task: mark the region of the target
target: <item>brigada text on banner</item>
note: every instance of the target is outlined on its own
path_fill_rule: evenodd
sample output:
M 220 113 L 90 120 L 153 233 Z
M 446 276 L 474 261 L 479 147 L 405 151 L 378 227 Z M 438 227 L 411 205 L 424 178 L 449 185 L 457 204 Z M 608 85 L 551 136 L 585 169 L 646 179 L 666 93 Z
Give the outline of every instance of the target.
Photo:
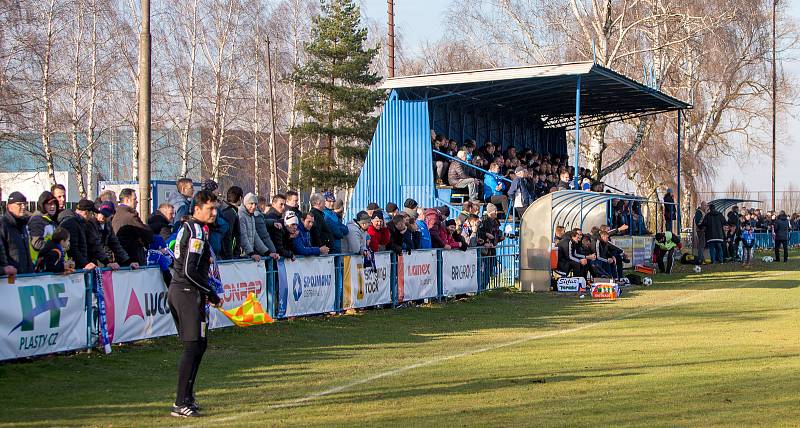
M 443 295 L 448 296 L 452 296 L 469 293 L 477 293 L 478 289 L 478 259 L 476 250 L 471 249 L 467 251 L 454 250 L 442 251 L 442 275 Z
M 437 282 L 437 262 L 436 253 L 433 249 L 429 251 L 415 251 L 410 254 L 404 254 L 398 257 L 398 302 L 438 297 Z
M 343 256 L 343 309 L 371 307 L 391 303 L 391 255 L 387 253 L 377 253 L 374 258 L 375 266 L 365 266 L 364 256 Z
M 292 261 L 281 260 L 278 264 L 279 278 L 279 298 L 278 317 L 289 317 L 314 314 L 327 313 L 335 310 L 335 270 L 333 257 L 316 257 L 312 258 L 303 258 Z
M 84 348 L 87 343 L 86 285 L 84 274 L 50 275 L 30 277 L 18 277 L 14 284 L 6 284 L 5 278 L 0 285 L 0 299 L 3 303 L 0 312 L 0 360 L 4 360 Z

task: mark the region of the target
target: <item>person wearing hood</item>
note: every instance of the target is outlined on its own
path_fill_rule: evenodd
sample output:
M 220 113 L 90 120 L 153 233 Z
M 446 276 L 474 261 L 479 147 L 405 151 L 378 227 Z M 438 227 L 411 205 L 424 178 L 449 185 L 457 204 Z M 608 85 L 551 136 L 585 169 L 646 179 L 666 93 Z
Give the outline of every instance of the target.
M 337 254 L 342 252 L 342 240 L 346 237 L 349 232 L 348 227 L 342 223 L 339 217 L 334 210 L 334 206 L 336 202 L 335 195 L 331 192 L 324 193 L 325 207 L 323 211 L 325 222 L 332 235 L 332 245 L 331 249 L 332 253 Z
M 315 226 L 315 217 L 311 212 L 302 214 L 302 219 L 297 226 L 297 235 L 293 240 L 295 254 L 303 256 L 325 256 L 329 254 L 330 249 L 326 246 L 317 247 L 312 244 L 311 232 Z
M 241 227 L 239 217 L 239 206 L 241 205 L 243 197 L 243 190 L 237 186 L 233 186 L 228 189 L 226 196 L 226 201 L 222 203 L 222 209 L 219 215 L 228 223 L 229 228 L 226 234 L 222 238 L 221 259 L 228 260 L 240 257 L 242 252 L 240 240 L 241 232 Z
M 725 233 L 723 227 L 725 223 L 725 218 L 723 214 L 717 210 L 713 204 L 710 204 L 708 214 L 706 214 L 701 223 L 700 226 L 704 234 L 706 245 L 711 255 L 712 263 L 723 263 L 724 254 L 723 247 L 723 243 L 725 239 Z
M 367 232 L 371 224 L 371 218 L 364 210 L 355 215 L 357 216 L 347 224 L 348 233 L 343 241 L 342 252 L 346 254 L 358 254 L 366 256 L 367 250 L 368 234 Z
M 34 272 L 34 266 L 30 251 L 30 245 L 27 227 L 29 216 L 27 209 L 27 199 L 21 192 L 12 192 L 9 196 L 7 203 L 7 212 L 0 220 L 0 239 L 2 242 L 6 257 L 4 271 L 4 275 L 25 274 Z
M 257 232 L 255 222 L 255 213 L 257 209 L 257 196 L 249 192 L 244 198 L 242 203 L 238 208 L 238 216 L 240 228 L 240 232 L 239 243 L 242 249 L 243 255 L 253 258 L 254 261 L 260 261 L 260 257 L 268 255 L 274 259 L 279 257 L 275 252 L 274 245 L 271 249 L 267 244 L 262 241 L 261 237 Z
M 28 222 L 28 229 L 30 238 L 31 254 L 32 259 L 36 260 L 39 254 L 58 226 L 58 217 L 60 210 L 58 201 L 52 193 L 48 191 L 44 191 L 39 197 L 37 204 L 37 210 Z
M 780 261 L 780 249 L 783 248 L 783 261 L 788 263 L 788 244 L 790 229 L 791 229 L 787 214 L 782 210 L 773 223 L 772 230 L 775 246 L 774 245 L 775 261 Z

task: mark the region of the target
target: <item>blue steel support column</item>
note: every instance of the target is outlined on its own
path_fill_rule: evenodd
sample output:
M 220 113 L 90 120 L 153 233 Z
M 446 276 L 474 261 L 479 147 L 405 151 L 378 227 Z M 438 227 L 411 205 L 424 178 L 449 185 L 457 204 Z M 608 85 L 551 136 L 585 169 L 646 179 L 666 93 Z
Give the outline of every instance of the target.
M 576 123 L 575 132 L 574 165 L 575 174 L 574 175 L 574 185 L 575 189 L 580 189 L 579 180 L 579 159 L 580 137 L 580 118 L 581 76 L 577 76 L 576 95 L 576 108 L 575 123 Z
M 681 118 L 682 114 L 682 110 L 678 110 L 677 127 L 677 186 L 676 203 L 677 225 L 678 236 L 680 235 L 682 226 L 681 211 L 681 160 L 682 126 L 682 122 Z

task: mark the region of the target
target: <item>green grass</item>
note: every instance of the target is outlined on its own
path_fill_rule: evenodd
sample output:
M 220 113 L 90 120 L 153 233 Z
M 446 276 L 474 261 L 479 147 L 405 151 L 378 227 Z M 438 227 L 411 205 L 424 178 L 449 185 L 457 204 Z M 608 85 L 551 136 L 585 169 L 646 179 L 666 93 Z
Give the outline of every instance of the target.
M 207 416 L 199 420 L 173 420 L 167 413 L 174 396 L 175 368 L 180 349 L 175 337 L 116 347 L 111 355 L 82 354 L 0 365 L 0 426 L 197 426 L 644 426 L 797 426 L 800 422 L 800 264 L 758 265 L 747 271 L 734 266 L 708 267 L 698 276 L 681 267 L 672 277 L 656 277 L 654 287 L 634 289 L 618 301 L 579 300 L 573 296 L 500 291 L 442 305 L 366 312 L 358 315 L 293 320 L 263 327 L 214 331 L 198 380 L 198 400 L 205 406 Z

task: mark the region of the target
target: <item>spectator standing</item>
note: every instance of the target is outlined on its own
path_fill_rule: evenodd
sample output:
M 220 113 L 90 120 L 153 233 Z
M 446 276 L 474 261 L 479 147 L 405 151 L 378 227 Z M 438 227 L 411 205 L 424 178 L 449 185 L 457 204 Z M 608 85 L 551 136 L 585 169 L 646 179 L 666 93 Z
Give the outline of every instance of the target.
M 738 206 L 733 206 L 727 216 L 728 223 L 732 230 L 733 239 L 729 247 L 729 255 L 733 260 L 738 260 L 738 249 L 741 241 L 742 227 Z
M 58 221 L 59 207 L 58 200 L 48 191 L 44 191 L 39 197 L 37 204 L 37 212 L 28 220 L 28 230 L 30 239 L 31 253 L 31 257 L 35 260 L 38 256 L 38 252 L 42 250 L 47 242 L 58 226 Z
M 249 192 L 243 199 L 242 203 L 238 208 L 238 219 L 240 227 L 239 243 L 242 250 L 242 256 L 251 257 L 256 261 L 260 261 L 260 257 L 268 254 L 277 256 L 273 247 L 271 250 L 262 240 L 256 230 L 255 219 L 255 213 L 257 209 L 257 196 Z
M 286 211 L 286 195 L 278 194 L 273 196 L 270 208 L 265 216 L 268 232 L 278 254 L 282 257 L 290 259 L 294 257 L 292 240 L 286 227 L 285 220 L 285 216 L 291 213 L 292 217 L 298 222 L 297 218 L 294 211 Z
M 705 260 L 705 249 L 706 245 L 705 234 L 703 230 L 703 220 L 708 207 L 708 205 L 704 200 L 696 210 L 693 219 L 694 230 L 693 231 L 693 244 L 696 257 L 703 263 Z
M 464 149 L 457 153 L 457 157 L 464 163 L 455 161 L 449 166 L 448 173 L 448 181 L 450 185 L 455 188 L 467 188 L 470 200 L 474 202 L 480 202 L 480 195 L 482 187 L 482 183 L 478 179 L 471 176 L 466 170 L 464 165 L 467 161 L 467 153 Z
M 129 261 L 141 265 L 146 265 L 146 251 L 150 246 L 153 240 L 153 231 L 143 223 L 135 208 L 138 202 L 136 193 L 133 189 L 127 188 L 120 191 L 120 203 L 117 208 L 111 225 L 121 245 L 129 257 Z
M 65 218 L 74 215 L 74 213 L 66 207 L 67 199 L 65 186 L 61 184 L 56 184 L 51 187 L 50 191 L 53 195 L 58 201 L 59 207 L 59 215 L 57 219 L 59 223 Z
M 90 238 L 90 226 L 88 222 L 97 211 L 94 202 L 87 199 L 81 199 L 78 203 L 74 211 L 61 222 L 60 226 L 68 232 L 70 243 L 66 252 L 70 259 L 74 261 L 77 268 L 89 270 L 94 269 L 97 265 L 93 262 L 94 256 L 100 251 L 97 247 L 98 241 Z
M 356 217 L 347 224 L 348 232 L 343 242 L 342 249 L 342 253 L 349 254 L 360 254 L 366 256 L 368 237 L 369 236 L 367 232 L 371 224 L 371 219 L 365 211 L 361 211 L 356 216 Z
M 451 245 L 451 249 L 459 249 L 465 252 L 468 247 L 468 244 L 464 238 L 458 230 L 458 227 L 454 219 L 450 219 L 445 222 L 446 231 L 451 241 L 455 245 Z
M 742 238 L 743 256 L 742 258 L 744 266 L 751 266 L 754 251 L 755 243 L 755 235 L 752 227 L 748 222 L 744 227 L 742 234 Z
M 0 220 L 0 239 L 5 250 L 6 262 L 4 269 L 4 274 L 8 275 L 34 273 L 34 266 L 30 251 L 30 242 L 27 227 L 29 216 L 27 210 L 27 199 L 22 193 L 14 191 L 10 194 L 7 201 L 7 212 Z
M 419 249 L 428 249 L 432 248 L 432 244 L 431 235 L 426 222 L 425 221 L 425 217 L 424 210 L 418 206 L 416 216 L 411 218 L 416 218 L 416 222 L 420 235 L 420 242 Z
M 311 232 L 315 226 L 315 216 L 311 213 L 307 213 L 302 215 L 302 221 L 297 226 L 297 236 L 293 239 L 294 247 L 294 253 L 303 256 L 314 256 L 327 255 L 329 252 L 329 247 L 325 246 L 318 247 L 313 245 L 311 237 Z
M 220 215 L 229 226 L 228 232 L 222 237 L 222 248 L 221 259 L 228 260 L 241 257 L 242 252 L 240 243 L 241 229 L 239 218 L 239 210 L 243 197 L 243 190 L 237 186 L 233 186 L 228 189 L 226 196 L 226 200 L 223 204 L 223 208 Z
M 725 235 L 723 227 L 725 222 L 723 214 L 718 211 L 714 205 L 710 205 L 708 214 L 702 219 L 701 226 L 704 233 L 705 241 L 711 255 L 712 263 L 723 263 L 724 254 L 723 243 L 725 239 Z
M 385 214 L 384 219 L 387 224 L 397 215 L 399 211 L 399 207 L 393 202 L 388 202 L 385 207 Z
M 527 173 L 527 168 L 520 166 L 515 169 L 515 177 L 510 186 L 508 193 L 508 197 L 517 212 L 517 216 L 521 217 L 525 210 L 533 201 L 532 195 L 526 181 Z
M 387 250 L 391 251 L 398 255 L 402 254 L 404 252 L 410 253 L 414 248 L 413 237 L 411 232 L 408 227 L 404 216 L 396 215 L 389 224 L 388 229 L 390 236 L 390 240 L 387 246 Z
M 569 190 L 573 187 L 570 178 L 570 173 L 565 170 L 560 173 L 559 180 L 557 184 L 557 191 L 565 190 Z
M 299 196 L 298 192 L 292 190 L 286 191 L 286 211 L 293 211 L 298 220 L 298 222 L 301 217 L 301 212 L 299 206 Z
M 165 243 L 168 242 L 170 236 L 173 232 L 173 224 L 178 224 L 178 230 L 180 227 L 180 220 L 175 220 L 175 209 L 173 204 L 169 203 L 161 203 L 158 208 L 148 219 L 147 223 L 154 235 L 161 236 Z
M 404 201 L 403 208 L 403 212 L 407 214 L 411 218 L 415 219 L 419 216 L 418 209 L 418 202 L 411 198 L 409 198 Z
M 177 192 L 170 198 L 169 203 L 173 208 L 173 220 L 171 224 L 172 230 L 170 234 L 167 234 L 167 238 L 172 232 L 177 232 L 180 228 L 182 220 L 185 216 L 191 216 L 191 211 L 192 199 L 194 195 L 194 185 L 192 179 L 184 177 L 177 180 L 176 183 L 176 188 Z M 153 231 L 156 233 L 164 235 L 159 231 L 159 232 Z M 159 211 L 161 211 L 161 207 L 159 207 Z
M 672 193 L 672 189 L 668 189 L 663 199 L 664 205 L 664 211 L 665 231 L 669 232 L 673 232 L 673 223 L 676 219 L 676 215 L 677 211 L 674 198 Z
M 323 212 L 325 222 L 327 227 L 331 234 L 331 249 L 333 254 L 338 254 L 342 252 L 342 241 L 349 232 L 348 227 L 342 223 L 339 217 L 334 210 L 334 206 L 336 202 L 335 195 L 331 192 L 326 192 L 324 196 L 325 202 L 324 201 L 325 206 Z
M 114 204 L 110 202 L 103 202 L 99 206 L 95 215 L 88 220 L 89 230 L 87 234 L 88 239 L 96 249 L 91 261 L 118 270 L 120 265 L 125 266 L 129 266 L 134 269 L 139 267 L 138 262 L 132 262 L 127 253 L 121 245 L 111 226 L 112 219 L 116 212 Z
M 252 196 L 256 198 L 257 203 L 253 215 L 254 224 L 256 233 L 264 244 L 268 249 L 267 255 L 275 260 L 279 259 L 281 257 L 273 241 L 269 232 L 270 223 L 274 228 L 274 220 L 268 220 L 265 213 L 261 211 L 261 206 L 267 203 L 262 204 L 263 197 Z M 245 197 L 245 201 L 247 201 L 247 194 Z
M 377 203 L 373 202 L 369 202 L 365 210 L 370 217 L 371 219 L 372 217 L 376 211 L 380 211 L 380 207 Z
M 782 210 L 773 223 L 773 228 L 772 232 L 774 240 L 774 245 L 775 261 L 780 261 L 780 249 L 783 248 L 783 261 L 788 263 L 788 244 L 790 229 L 791 229 L 787 214 Z
M 325 199 L 321 193 L 315 193 L 310 196 L 311 208 L 310 212 L 314 217 L 314 228 L 310 231 L 312 244 L 316 247 L 323 247 L 333 248 L 333 235 L 325 220 L 325 215 L 323 211 L 325 208 Z
M 384 251 L 390 243 L 390 238 L 391 238 L 389 230 L 386 228 L 383 214 L 380 210 L 373 213 L 371 220 L 371 224 L 367 231 L 370 238 L 368 242 L 368 246 L 373 252 Z

